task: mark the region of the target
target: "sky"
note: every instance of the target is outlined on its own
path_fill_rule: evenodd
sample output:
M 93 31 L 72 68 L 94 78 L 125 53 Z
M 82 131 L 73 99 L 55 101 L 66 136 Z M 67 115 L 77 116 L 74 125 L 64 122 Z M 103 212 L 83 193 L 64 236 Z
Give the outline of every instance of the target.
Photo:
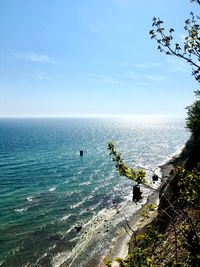
M 151 40 L 149 33 L 154 16 L 161 18 L 166 29 L 173 27 L 175 31 L 174 39 L 181 44 L 185 35 L 184 23 L 192 10 L 199 15 L 199 7 L 188 0 L 83 0 L 0 0 L 0 117 L 81 117 L 156 116 L 185 117 L 185 107 L 192 103 L 195 99 L 193 91 L 199 87 L 191 75 L 191 66 L 183 61 L 172 56 L 166 56 L 158 51 L 155 41 Z

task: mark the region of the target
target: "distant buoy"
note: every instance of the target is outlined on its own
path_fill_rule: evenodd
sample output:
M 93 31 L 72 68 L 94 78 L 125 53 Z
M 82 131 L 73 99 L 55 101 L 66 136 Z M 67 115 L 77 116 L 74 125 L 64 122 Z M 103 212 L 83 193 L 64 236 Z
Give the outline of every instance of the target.
M 83 156 L 83 150 L 80 150 L 80 156 Z

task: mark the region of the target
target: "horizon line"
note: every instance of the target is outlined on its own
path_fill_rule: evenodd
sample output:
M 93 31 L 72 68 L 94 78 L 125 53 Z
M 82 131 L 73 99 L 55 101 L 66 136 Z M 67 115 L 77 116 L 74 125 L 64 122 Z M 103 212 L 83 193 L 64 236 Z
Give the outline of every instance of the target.
M 186 115 L 182 115 L 164 114 L 151 114 L 153 115 L 145 114 L 128 114 L 126 115 L 100 115 L 94 116 L 90 115 L 76 116 L 70 115 L 72 116 L 0 116 L 0 119 L 77 119 L 82 119 L 89 118 L 94 119 L 92 118 L 99 119 L 97 118 L 102 119 L 115 119 L 113 118 L 120 119 L 143 119 L 162 119 L 166 118 L 171 119 L 182 118 L 182 119 L 186 118 Z

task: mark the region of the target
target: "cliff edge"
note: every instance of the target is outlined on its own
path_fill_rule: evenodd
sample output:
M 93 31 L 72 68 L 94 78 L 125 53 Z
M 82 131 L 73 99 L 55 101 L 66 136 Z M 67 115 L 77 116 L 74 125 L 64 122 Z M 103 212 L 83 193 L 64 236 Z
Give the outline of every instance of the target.
M 132 237 L 129 243 L 129 256 L 123 261 L 118 260 L 120 266 L 129 266 L 127 267 L 137 266 L 199 266 L 200 258 L 200 202 L 199 198 L 200 192 L 200 170 L 199 166 L 200 158 L 200 140 L 192 135 L 185 145 L 181 153 L 173 158 L 161 167 L 163 180 L 159 190 L 159 201 L 156 218 L 152 218 L 151 222 L 147 225 L 137 230 Z

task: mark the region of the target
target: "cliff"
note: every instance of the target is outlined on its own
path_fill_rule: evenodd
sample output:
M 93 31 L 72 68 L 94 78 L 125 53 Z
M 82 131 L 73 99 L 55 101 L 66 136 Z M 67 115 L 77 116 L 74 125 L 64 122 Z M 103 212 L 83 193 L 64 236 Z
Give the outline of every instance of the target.
M 200 189 L 199 185 L 200 179 L 200 171 L 195 171 L 200 161 L 200 143 L 199 139 L 192 135 L 185 145 L 185 146 L 181 153 L 173 158 L 161 167 L 163 180 L 159 190 L 159 203 L 156 218 L 152 218 L 151 222 L 139 229 L 134 234 L 129 243 L 129 255 L 126 260 L 120 263 L 120 266 L 198 266 L 200 258 L 199 254 L 200 250 L 199 237 L 200 239 L 200 203 L 199 199 Z M 189 195 L 194 193 L 194 197 Z M 184 200 L 188 198 L 188 202 Z M 188 184 L 188 179 L 190 179 Z

